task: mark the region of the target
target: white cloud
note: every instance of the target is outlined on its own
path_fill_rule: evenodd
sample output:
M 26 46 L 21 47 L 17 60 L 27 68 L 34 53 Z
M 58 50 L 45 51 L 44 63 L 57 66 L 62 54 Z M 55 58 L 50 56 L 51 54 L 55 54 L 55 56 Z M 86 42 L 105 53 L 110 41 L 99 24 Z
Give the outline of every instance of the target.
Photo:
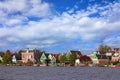
M 26 15 L 35 16 L 41 17 L 48 16 L 51 14 L 50 11 L 50 7 L 48 3 L 42 3 L 41 0 L 30 0 L 30 5 L 31 3 L 30 7 L 31 6 L 30 10 L 26 13 Z
M 9 45 L 13 43 L 17 45 L 17 48 L 28 47 L 33 47 L 42 48 L 49 47 L 53 45 L 59 44 L 61 42 L 70 44 L 70 40 L 73 40 L 79 38 L 81 41 L 78 42 L 89 42 L 100 43 L 100 42 L 105 40 L 103 39 L 107 36 L 113 35 L 120 31 L 119 24 L 120 26 L 120 21 L 119 17 L 120 11 L 118 10 L 119 6 L 120 3 L 113 3 L 102 7 L 97 5 L 92 6 L 88 7 L 86 11 L 85 10 L 81 10 L 77 11 L 71 15 L 71 14 L 67 13 L 70 11 L 64 12 L 58 16 L 56 15 L 51 19 L 45 17 L 52 14 L 50 10 L 50 5 L 47 3 L 42 3 L 41 1 L 35 0 L 37 1 L 30 0 L 30 2 L 28 1 L 23 0 L 16 4 L 19 7 L 14 7 L 14 5 L 8 6 L 11 4 L 15 4 L 16 0 L 11 0 L 7 2 L 0 2 L 1 6 L 0 9 L 0 13 L 5 13 L 5 14 L 0 15 L 1 16 L 0 21 L 4 26 L 5 27 L 0 27 L 0 38 L 4 39 L 2 41 L 0 39 L 0 44 L 4 40 L 4 44 L 2 44 L 0 46 L 5 46 Z M 36 21 L 31 21 L 26 17 L 31 16 L 43 17 L 43 19 Z M 15 13 L 13 12 L 15 11 L 21 11 L 21 14 L 17 15 L 8 16 L 9 12 Z M 99 17 L 94 17 L 96 16 L 91 17 L 89 16 L 94 14 L 97 14 L 101 16 Z M 6 9 L 8 12 L 6 14 L 3 9 Z M 24 22 L 28 23 L 24 25 L 23 24 Z M 6 27 L 8 26 L 15 26 L 13 27 Z M 109 16 L 111 15 L 116 15 L 114 16 Z M 111 7 L 108 9 L 106 8 Z M 77 48 L 80 47 L 79 45 Z M 5 22 L 5 23 L 2 22 L 6 21 Z M 110 41 L 105 42 L 106 43 Z M 108 14 L 111 13 L 113 14 Z

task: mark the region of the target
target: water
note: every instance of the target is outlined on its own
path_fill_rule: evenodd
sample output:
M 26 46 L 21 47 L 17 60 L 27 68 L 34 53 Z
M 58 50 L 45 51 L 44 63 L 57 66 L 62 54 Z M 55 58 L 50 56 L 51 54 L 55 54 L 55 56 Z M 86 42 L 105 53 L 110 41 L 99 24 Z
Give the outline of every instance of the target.
M 40 67 L 24 66 L 0 66 L 0 80 L 119 80 L 120 78 L 120 69 L 114 68 L 98 67 Z

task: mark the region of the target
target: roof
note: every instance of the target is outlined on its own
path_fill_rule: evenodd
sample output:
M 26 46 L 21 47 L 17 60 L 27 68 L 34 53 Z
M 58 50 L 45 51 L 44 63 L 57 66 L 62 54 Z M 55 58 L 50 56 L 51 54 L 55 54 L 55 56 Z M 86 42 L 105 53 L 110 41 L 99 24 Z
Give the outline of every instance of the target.
M 51 54 L 57 59 L 55 60 L 59 60 L 59 56 L 62 54 Z
M 69 51 L 73 54 L 76 54 L 78 56 L 82 56 L 82 53 L 79 51 L 71 50 Z

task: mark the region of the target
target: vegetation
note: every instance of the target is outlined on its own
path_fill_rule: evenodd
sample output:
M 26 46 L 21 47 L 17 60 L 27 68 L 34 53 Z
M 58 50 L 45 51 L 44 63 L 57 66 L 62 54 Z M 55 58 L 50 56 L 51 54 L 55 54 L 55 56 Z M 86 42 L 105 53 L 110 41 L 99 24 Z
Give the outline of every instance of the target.
M 28 58 L 28 62 L 25 64 L 28 66 L 32 66 L 34 63 L 30 60 Z
M 8 49 L 3 57 L 3 64 L 10 64 L 12 59 L 11 54 L 11 53 Z
M 21 61 L 17 61 L 17 65 L 19 66 L 22 66 L 23 64 L 23 62 Z
M 100 52 L 101 53 L 105 53 L 110 51 L 108 50 L 112 49 L 108 46 L 106 45 L 100 45 L 98 49 Z
M 75 54 L 71 54 L 69 58 L 70 62 L 70 65 L 73 66 L 75 65 L 76 55 Z
M 60 63 L 65 63 L 66 59 L 66 55 L 61 55 L 60 58 Z

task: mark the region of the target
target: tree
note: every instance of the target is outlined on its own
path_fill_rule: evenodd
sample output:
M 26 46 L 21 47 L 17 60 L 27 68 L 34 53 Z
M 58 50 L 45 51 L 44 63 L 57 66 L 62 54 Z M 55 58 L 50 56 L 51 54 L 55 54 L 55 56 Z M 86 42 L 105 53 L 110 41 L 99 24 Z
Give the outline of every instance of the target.
M 65 63 L 66 59 L 66 55 L 61 55 L 60 58 L 60 63 Z
M 75 54 L 71 54 L 69 58 L 70 62 L 70 65 L 73 66 L 75 65 L 76 55 Z
M 8 49 L 3 57 L 3 62 L 4 64 L 8 64 L 11 63 L 12 57 L 11 58 L 11 53 Z
M 108 52 L 111 48 L 109 46 L 105 45 L 100 45 L 98 49 L 100 52 L 100 53 L 104 53 Z
M 0 52 L 0 56 L 3 57 L 4 56 L 4 52 Z

